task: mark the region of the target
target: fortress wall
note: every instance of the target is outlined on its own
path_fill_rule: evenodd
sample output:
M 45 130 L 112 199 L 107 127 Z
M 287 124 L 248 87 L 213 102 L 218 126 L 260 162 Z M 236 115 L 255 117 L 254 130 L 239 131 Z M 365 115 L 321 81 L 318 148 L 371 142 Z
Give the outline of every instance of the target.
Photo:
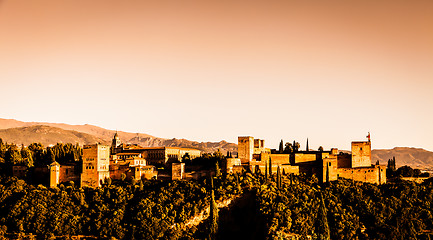
M 360 181 L 379 184 L 386 183 L 386 166 L 382 166 L 376 165 L 378 166 L 368 167 L 370 168 L 365 167 L 359 168 L 337 168 L 338 177 L 346 178 L 348 179 L 352 179 L 356 181 Z
M 278 166 L 280 166 L 280 172 L 283 173 L 283 169 L 285 174 L 290 174 L 292 173 L 298 175 L 299 173 L 299 166 L 295 166 L 287 164 L 274 164 L 273 160 L 272 163 L 272 171 L 269 171 L 269 162 L 265 165 L 264 161 L 254 161 L 250 162 L 250 168 L 252 172 L 255 172 L 258 168 L 262 174 L 265 174 L 266 168 L 268 168 L 268 173 L 271 172 L 274 174 L 277 172 Z
M 270 157 L 272 162 L 272 165 L 279 165 L 286 164 L 290 164 L 290 154 L 269 154 Z
M 294 161 L 295 165 L 297 163 L 310 162 L 315 161 L 317 160 L 317 156 L 316 153 L 310 153 L 312 154 L 304 153 L 295 153 L 294 156 Z
M 226 172 L 227 173 L 229 173 L 233 172 L 233 167 L 237 166 L 241 166 L 241 160 L 238 158 L 228 158 L 223 161 L 223 163 L 222 170 Z
M 78 183 L 80 182 L 80 178 L 79 174 L 76 173 L 76 167 L 78 167 L 79 166 L 67 165 L 61 165 L 60 168 L 59 183 L 71 181 Z

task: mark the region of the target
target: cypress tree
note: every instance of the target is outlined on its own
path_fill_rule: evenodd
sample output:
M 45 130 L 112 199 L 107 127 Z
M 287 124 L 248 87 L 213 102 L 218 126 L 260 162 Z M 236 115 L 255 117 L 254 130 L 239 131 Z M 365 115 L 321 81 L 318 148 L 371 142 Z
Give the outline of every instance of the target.
M 290 177 L 290 185 L 292 188 L 293 180 L 293 175 L 291 172 Z
M 270 157 L 269 159 L 269 174 L 271 178 L 272 176 L 272 161 Z
M 265 162 L 265 180 L 269 179 L 268 178 L 268 164 L 266 160 Z
M 277 188 L 280 189 L 281 189 L 281 178 L 280 167 L 278 164 L 277 171 Z
M 323 198 L 323 196 L 321 192 L 319 192 L 319 206 L 317 218 L 316 223 L 316 230 L 319 239 L 328 240 L 330 240 L 330 231 L 327 218 L 327 212 Z
M 284 147 L 283 140 L 280 141 L 279 149 L 279 153 L 283 153 L 284 149 Z
M 237 172 L 235 176 L 236 180 L 236 186 L 239 192 L 241 192 L 241 184 L 240 186 L 239 176 Z
M 213 185 L 213 178 L 211 178 L 211 195 L 210 210 L 210 214 L 209 216 L 210 220 L 209 225 L 210 223 L 209 230 L 209 239 L 214 240 L 212 239 L 216 239 L 216 234 L 218 230 L 218 208 L 215 201 Z
M 215 166 L 215 173 L 216 177 L 222 176 L 221 175 L 221 173 L 220 168 L 218 162 L 219 161 L 216 161 Z
M 327 165 L 326 172 L 326 181 L 328 184 L 330 180 L 329 171 L 329 167 L 328 163 L 325 164 Z
M 144 180 L 139 180 L 139 190 L 142 191 L 143 191 L 144 186 L 143 181 Z

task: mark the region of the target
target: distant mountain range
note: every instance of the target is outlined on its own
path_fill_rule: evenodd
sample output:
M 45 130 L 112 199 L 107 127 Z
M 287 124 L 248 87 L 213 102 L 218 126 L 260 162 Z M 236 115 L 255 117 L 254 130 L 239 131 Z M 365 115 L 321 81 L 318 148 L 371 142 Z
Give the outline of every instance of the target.
M 0 137 L 5 142 L 28 145 L 34 142 L 39 142 L 46 146 L 60 142 L 64 143 L 93 144 L 98 142 L 111 145 L 111 141 L 116 131 L 106 129 L 88 124 L 82 125 L 72 125 L 60 123 L 28 122 L 24 122 L 11 119 L 0 119 Z M 158 147 L 162 146 L 179 147 L 186 147 L 199 149 L 205 152 L 213 152 L 219 149 L 225 153 L 226 151 L 237 152 L 237 144 L 224 141 L 216 142 L 200 142 L 183 139 L 168 139 L 155 137 L 148 134 L 140 133 L 133 133 L 118 131 L 118 134 L 123 143 L 137 144 L 144 147 Z M 375 163 L 378 159 L 381 164 L 387 164 L 387 160 L 395 156 L 397 167 L 407 165 L 416 168 L 426 169 L 427 168 L 433 169 L 433 152 L 418 148 L 398 147 L 391 149 L 376 149 L 372 151 L 372 162 Z
M 39 142 L 46 146 L 60 142 L 64 143 L 93 144 L 98 142 L 111 145 L 111 141 L 116 131 L 112 130 L 108 130 L 103 128 L 87 124 L 83 125 L 72 125 L 60 123 L 30 122 L 24 122 L 11 119 L 0 119 L 0 137 L 5 142 L 28 145 L 35 142 Z M 186 147 L 199 149 L 205 152 L 213 152 L 219 149 L 225 153 L 226 151 L 237 152 L 237 144 L 229 143 L 225 141 L 215 142 L 200 142 L 183 139 L 168 139 L 155 137 L 148 134 L 138 133 L 133 133 L 118 131 L 118 134 L 123 143 L 136 144 L 145 147 L 159 147 L 163 146 L 176 147 Z
M 395 157 L 396 161 L 396 166 L 399 167 L 406 165 L 413 167 L 411 168 L 428 169 L 433 169 L 433 152 L 428 151 L 420 148 L 397 147 L 392 149 L 376 149 L 372 151 L 372 159 L 374 164 L 378 159 L 380 164 L 387 164 L 388 159 Z

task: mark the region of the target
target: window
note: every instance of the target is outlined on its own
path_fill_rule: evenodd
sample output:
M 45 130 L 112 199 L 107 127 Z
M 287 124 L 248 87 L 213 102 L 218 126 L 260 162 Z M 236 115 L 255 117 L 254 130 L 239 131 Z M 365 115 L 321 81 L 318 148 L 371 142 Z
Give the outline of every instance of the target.
M 361 146 L 360 151 L 362 151 L 363 150 Z
M 329 166 L 331 166 L 331 162 L 329 162 Z

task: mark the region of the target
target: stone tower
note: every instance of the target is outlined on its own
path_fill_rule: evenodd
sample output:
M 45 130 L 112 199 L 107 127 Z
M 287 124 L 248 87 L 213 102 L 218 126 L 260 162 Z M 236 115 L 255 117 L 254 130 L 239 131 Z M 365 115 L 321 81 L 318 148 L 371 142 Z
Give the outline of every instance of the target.
M 54 162 L 49 165 L 49 186 L 51 187 L 55 187 L 59 184 L 60 178 L 60 164 L 56 162 Z
M 246 164 L 250 162 L 253 158 L 254 146 L 254 138 L 250 136 L 244 136 L 242 137 L 238 137 L 238 158 L 240 158 L 242 164 Z
M 83 145 L 83 155 L 82 157 L 83 161 L 81 179 L 81 187 L 88 186 L 92 187 L 96 187 L 100 186 L 100 182 L 105 179 L 109 177 L 109 164 L 110 150 L 109 146 L 97 144 L 92 145 Z
M 117 130 L 112 140 L 111 149 L 111 154 L 115 154 L 117 153 L 116 148 L 117 148 L 121 145 L 121 141 L 118 135 Z
M 352 150 L 351 168 L 360 167 L 371 167 L 371 141 L 366 141 L 368 142 L 352 142 L 351 150 Z

